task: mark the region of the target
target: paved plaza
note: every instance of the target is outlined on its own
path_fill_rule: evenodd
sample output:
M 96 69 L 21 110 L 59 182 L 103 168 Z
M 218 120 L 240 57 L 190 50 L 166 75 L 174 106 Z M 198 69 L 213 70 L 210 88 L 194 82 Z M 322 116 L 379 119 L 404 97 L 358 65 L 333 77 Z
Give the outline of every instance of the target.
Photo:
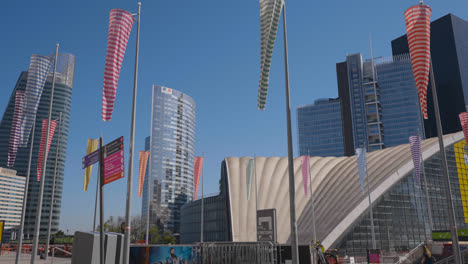
M 37 256 L 36 261 L 37 264 L 70 264 L 71 262 L 71 258 L 65 258 L 57 257 L 53 258 L 49 256 L 49 260 L 41 260 L 39 256 Z M 0 256 L 0 264 L 7 264 L 15 263 L 16 253 L 14 252 L 9 252 L 4 255 Z M 28 254 L 22 254 L 20 261 L 21 264 L 29 264 L 31 256 Z

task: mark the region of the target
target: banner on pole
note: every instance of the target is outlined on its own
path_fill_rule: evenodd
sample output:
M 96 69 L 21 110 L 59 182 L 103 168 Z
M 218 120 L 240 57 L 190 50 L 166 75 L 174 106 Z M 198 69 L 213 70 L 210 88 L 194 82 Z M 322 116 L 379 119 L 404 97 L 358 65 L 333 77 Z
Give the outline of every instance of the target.
M 282 8 L 284 4 L 284 0 L 259 0 L 260 8 L 260 19 L 261 41 L 261 49 L 260 76 L 258 92 L 258 110 L 265 110 L 269 81 L 269 77 L 272 55 L 275 41 Z
M 197 197 L 199 186 L 200 181 L 201 171 L 203 165 L 204 157 L 195 157 L 194 164 L 194 199 L 193 197 L 194 201 Z
M 429 72 L 431 60 L 430 49 L 430 23 L 431 9 L 427 6 L 421 3 L 421 4 L 413 6 L 407 9 L 404 14 L 410 55 L 414 77 L 416 84 L 420 102 L 421 109 L 424 119 L 428 119 L 427 110 L 427 89 L 429 78 Z
M 30 65 L 28 69 L 27 81 L 25 91 L 24 100 L 24 104 L 23 117 L 21 127 L 21 136 L 20 147 L 26 147 L 31 129 L 34 121 L 35 122 L 38 106 L 40 101 L 44 86 L 52 64 L 51 57 L 35 54 L 31 56 Z
M 461 124 L 463 132 L 465 138 L 465 142 L 468 142 L 468 112 L 464 112 L 459 114 L 459 117 Z
M 254 159 L 252 158 L 248 158 L 247 162 L 246 171 L 246 186 L 247 196 L 247 200 L 250 200 L 251 193 L 252 177 L 252 176 L 254 172 Z
M 118 81 L 123 60 L 128 41 L 134 21 L 132 14 L 127 11 L 119 9 L 112 9 L 110 12 L 109 24 L 108 41 L 104 75 L 102 106 L 102 119 L 105 121 L 110 121 L 112 117 L 116 94 Z
M 468 223 L 468 149 L 465 141 L 463 140 L 454 144 L 454 149 L 456 165 L 461 197 L 463 207 L 464 223 Z
M 17 90 L 15 96 L 15 104 L 14 111 L 11 128 L 9 146 L 8 157 L 8 161 L 7 166 L 12 167 L 15 162 L 19 144 L 21 139 L 21 124 L 23 117 L 24 102 L 24 98 L 25 92 Z
M 121 137 L 109 143 L 103 147 L 104 155 L 104 185 L 105 185 L 114 181 L 120 179 L 124 177 L 124 152 L 123 137 Z
M 139 151 L 139 178 L 138 193 L 138 197 L 142 197 L 143 188 L 146 171 L 147 165 L 148 164 L 149 152 L 147 151 Z M 148 179 L 150 178 L 148 175 Z M 148 183 L 149 185 L 149 180 Z
M 366 171 L 366 153 L 365 149 L 359 148 L 357 150 L 356 148 L 357 162 L 358 170 L 360 178 L 360 183 L 362 191 L 362 193 L 365 193 L 365 187 L 364 183 Z
M 52 120 L 51 119 L 49 135 L 47 137 L 47 142 L 46 155 L 44 158 L 44 150 L 46 143 L 46 137 L 47 131 L 48 119 L 43 119 L 42 122 L 42 129 L 40 145 L 38 158 L 37 165 L 37 180 L 40 181 L 41 179 L 42 171 L 42 167 L 44 159 L 47 160 L 50 147 L 55 130 L 57 123 L 56 121 Z
M 302 166 L 302 174 L 304 188 L 305 196 L 306 198 L 308 194 L 308 185 L 309 173 L 310 161 L 310 157 L 308 156 L 301 156 Z
M 87 146 L 86 153 L 87 155 L 97 150 L 99 142 L 99 140 L 95 139 L 89 139 L 88 137 L 87 142 Z M 92 171 L 92 165 L 88 165 L 90 166 L 85 167 L 85 173 L 83 190 L 85 191 L 89 190 L 88 189 L 90 178 Z
M 421 144 L 421 140 L 419 135 L 415 135 L 409 137 L 410 146 L 414 168 L 414 173 L 416 177 L 418 186 L 419 185 L 421 185 L 420 176 L 420 170 L 422 155 Z

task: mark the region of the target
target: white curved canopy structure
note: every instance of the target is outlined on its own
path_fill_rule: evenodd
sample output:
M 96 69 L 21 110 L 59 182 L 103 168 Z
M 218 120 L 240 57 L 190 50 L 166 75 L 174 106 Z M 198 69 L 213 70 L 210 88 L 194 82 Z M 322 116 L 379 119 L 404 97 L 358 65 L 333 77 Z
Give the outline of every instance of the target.
M 226 163 L 229 193 L 232 241 L 256 241 L 256 216 L 255 187 L 258 195 L 258 210 L 275 208 L 277 215 L 277 243 L 289 243 L 290 236 L 288 165 L 287 157 L 282 158 L 276 157 L 256 157 L 256 163 L 257 187 L 253 177 L 251 189 L 251 200 L 247 201 L 246 167 L 249 157 L 226 157 Z M 367 194 L 363 194 L 361 190 L 357 167 L 356 156 L 351 157 L 310 157 L 310 166 L 315 206 L 317 237 L 323 244 L 326 249 L 337 243 L 345 233 L 364 213 L 368 213 L 369 204 Z M 409 144 L 399 146 L 372 152 L 367 154 L 368 170 L 372 201 L 374 202 L 414 169 Z M 299 156 L 294 161 L 298 238 L 300 244 L 308 244 L 312 239 L 312 229 L 310 195 L 306 198 L 303 187 L 301 161 Z M 439 151 L 439 147 L 437 137 L 422 141 L 423 159 L 427 159 Z M 444 135 L 444 143 L 446 147 L 463 139 L 463 132 Z

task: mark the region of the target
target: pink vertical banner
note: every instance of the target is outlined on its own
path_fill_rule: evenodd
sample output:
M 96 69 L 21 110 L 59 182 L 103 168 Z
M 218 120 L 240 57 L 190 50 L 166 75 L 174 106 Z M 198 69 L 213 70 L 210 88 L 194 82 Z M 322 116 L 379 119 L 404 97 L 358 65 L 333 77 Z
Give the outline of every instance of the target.
M 200 181 L 201 171 L 203 163 L 203 157 L 195 157 L 194 166 L 194 200 L 196 199 L 198 192 L 199 185 Z
M 49 135 L 47 137 L 47 150 L 46 157 L 44 157 L 44 150 L 46 143 L 46 139 L 47 129 L 48 119 L 43 119 L 42 122 L 42 129 L 40 145 L 38 158 L 37 165 L 37 180 L 40 181 L 41 179 L 42 171 L 42 167 L 44 159 L 44 158 L 47 160 L 48 155 L 50 147 L 55 130 L 57 123 L 56 121 L 52 120 L 51 119 Z
M 304 188 L 305 195 L 307 198 L 308 194 L 308 185 L 309 173 L 310 161 L 310 157 L 308 156 L 301 156 L 302 166 L 302 176 Z

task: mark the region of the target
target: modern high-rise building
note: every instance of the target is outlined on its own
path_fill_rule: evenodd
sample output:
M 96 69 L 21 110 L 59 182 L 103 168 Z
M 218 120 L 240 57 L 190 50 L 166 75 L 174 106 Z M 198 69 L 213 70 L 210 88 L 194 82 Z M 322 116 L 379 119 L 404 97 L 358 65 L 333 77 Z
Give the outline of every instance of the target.
M 367 151 L 372 151 L 407 143 L 409 136 L 419 133 L 424 137 L 418 97 L 411 66 L 411 61 L 408 54 L 401 55 L 388 58 L 380 58 L 373 60 L 363 61 L 361 54 L 357 53 L 347 56 L 345 63 L 337 63 L 338 90 L 342 103 L 348 100 L 341 109 L 342 113 L 343 134 L 344 155 L 349 156 L 354 154 L 354 149 L 366 147 Z M 346 78 L 347 82 L 339 81 Z
M 150 225 L 157 225 L 160 229 L 172 231 L 177 236 L 180 229 L 180 210 L 181 206 L 192 199 L 194 190 L 193 181 L 193 169 L 195 149 L 196 104 L 190 96 L 170 88 L 159 86 L 153 86 L 153 93 L 152 118 L 151 123 L 149 179 L 150 191 Z M 142 215 L 146 220 L 147 208 L 147 186 L 145 186 L 142 202 Z
M 56 167 L 56 181 L 54 197 L 52 221 L 52 232 L 57 232 L 59 225 L 63 186 L 65 161 L 69 129 L 74 73 L 75 59 L 74 55 L 63 53 L 58 54 L 55 88 L 54 93 L 52 113 L 52 120 L 58 120 L 61 112 L 62 114 L 62 119 L 61 123 L 57 123 L 57 127 L 52 140 L 48 156 L 45 179 L 45 185 L 40 228 L 40 236 L 46 235 L 51 205 L 52 184 L 54 173 L 54 167 Z M 49 109 L 52 84 L 52 71 L 47 78 L 39 104 L 35 121 L 35 128 L 32 161 L 31 165 L 29 186 L 25 220 L 25 226 L 24 233 L 27 238 L 33 236 L 38 202 L 39 184 L 36 173 L 39 148 L 42 129 L 42 120 L 47 118 Z M 0 124 L 0 166 L 7 168 L 8 153 L 10 134 L 15 103 L 15 95 L 18 90 L 23 91 L 25 90 L 28 71 L 20 73 L 18 81 L 12 92 Z M 14 166 L 8 168 L 16 170 L 18 175 L 26 176 L 28 167 L 30 146 L 33 133 L 31 131 L 29 138 L 27 147 L 18 149 L 17 157 Z M 55 159 L 57 153 L 58 155 L 57 165 Z
M 419 133 L 424 138 L 416 87 L 414 82 L 409 55 L 403 55 L 373 60 L 363 61 L 361 53 L 348 55 L 345 62 L 337 63 L 337 74 L 339 99 L 321 99 L 311 106 L 302 107 L 298 108 L 297 117 L 299 136 L 299 149 L 300 155 L 323 156 L 353 156 L 356 148 L 366 147 L 367 151 L 372 151 L 407 143 L 409 136 Z
M 460 112 L 465 112 L 468 104 L 468 33 L 468 22 L 451 14 L 449 14 L 431 22 L 431 55 L 436 83 L 443 133 L 446 134 L 461 131 L 461 126 L 458 116 Z M 428 90 L 428 113 L 429 119 L 424 121 L 424 125 L 427 139 L 428 138 L 437 136 L 435 120 L 431 85 L 429 83 Z M 393 55 L 405 54 L 409 52 L 408 44 L 406 34 L 396 39 L 391 42 Z
M 298 132 L 299 148 L 300 155 L 321 156 L 343 156 L 342 127 L 340 105 L 340 100 L 338 99 L 318 99 L 311 105 L 297 107 Z
M 17 175 L 15 170 L 4 168 L 0 168 L 0 220 L 5 220 L 4 228 L 5 230 L 14 228 L 18 228 L 20 225 L 25 186 L 25 177 Z

